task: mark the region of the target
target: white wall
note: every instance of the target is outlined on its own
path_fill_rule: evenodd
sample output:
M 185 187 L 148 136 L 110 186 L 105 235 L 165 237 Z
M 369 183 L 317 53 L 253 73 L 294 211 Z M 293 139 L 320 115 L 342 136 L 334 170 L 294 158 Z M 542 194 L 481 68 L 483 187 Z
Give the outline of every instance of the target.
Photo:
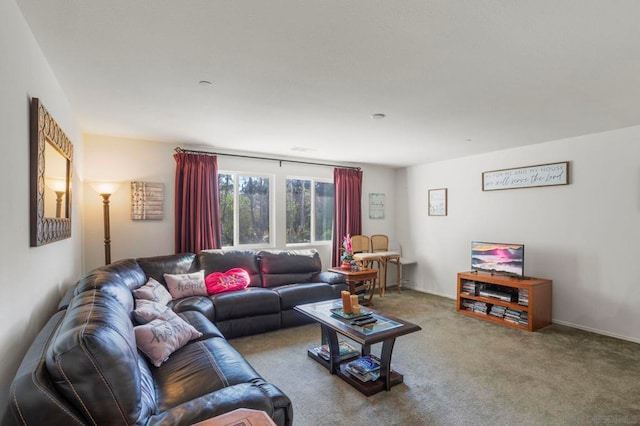
M 142 257 L 174 253 L 174 188 L 175 162 L 173 158 L 174 148 L 179 145 L 150 141 L 143 141 L 85 134 L 85 151 L 86 181 L 101 180 L 124 182 L 110 200 L 111 261 L 131 257 Z M 273 247 L 280 249 L 287 248 L 284 208 L 286 179 L 290 177 L 306 177 L 333 180 L 333 167 L 295 164 L 233 157 L 220 155 L 218 159 L 219 170 L 242 172 L 263 173 L 274 177 L 276 211 L 273 239 Z M 395 173 L 393 169 L 373 166 L 363 166 L 363 233 L 385 233 L 393 237 L 395 226 Z M 85 182 L 86 199 L 84 207 L 86 221 L 85 234 L 85 271 L 104 264 L 104 242 L 102 198 Z M 164 220 L 133 221 L 130 217 L 130 181 L 161 182 L 165 184 Z M 384 219 L 368 219 L 368 192 L 385 193 L 387 206 Z M 313 247 L 319 250 L 324 268 L 330 267 L 331 251 L 330 243 L 295 247 Z
M 640 200 L 640 126 L 448 161 L 412 167 L 398 172 L 397 190 L 400 194 L 407 187 L 406 197 L 400 201 L 408 207 L 397 216 L 399 234 L 406 243 L 405 252 L 419 261 L 413 286 L 418 290 L 455 298 L 456 273 L 470 268 L 470 244 L 472 240 L 525 243 L 525 275 L 553 279 L 553 318 L 555 322 L 635 341 L 640 343 L 640 282 L 639 278 Z M 570 185 L 485 192 L 481 191 L 481 173 L 486 171 L 554 162 L 570 161 Z M 428 188 L 448 187 L 449 212 L 447 217 L 429 217 L 426 209 Z
M 0 301 L 0 400 L 0 418 L 4 424 L 11 415 L 7 408 L 9 386 L 30 343 L 56 307 L 64 291 L 78 279 L 82 262 L 81 238 L 82 226 L 80 178 L 82 150 L 82 138 L 66 98 L 14 1 L 0 1 L 0 114 L 0 121 L 2 154 L 0 158 L 0 180 L 3 184 L 2 208 L 0 212 L 0 283 L 3 292 Z M 31 97 L 38 97 L 74 144 L 75 152 L 72 216 L 72 238 L 33 248 L 29 247 L 29 105 Z

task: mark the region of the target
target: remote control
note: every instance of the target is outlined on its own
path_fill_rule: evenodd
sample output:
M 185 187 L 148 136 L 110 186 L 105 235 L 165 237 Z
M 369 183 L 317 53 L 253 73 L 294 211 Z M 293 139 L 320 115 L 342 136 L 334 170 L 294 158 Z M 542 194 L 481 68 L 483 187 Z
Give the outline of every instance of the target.
M 371 323 L 375 323 L 377 321 L 375 318 L 371 317 L 365 319 L 353 321 L 352 324 L 353 325 L 361 326 L 366 325 Z
M 352 325 L 358 325 L 360 322 L 371 319 L 372 318 L 372 314 L 367 314 L 365 315 L 352 320 L 350 323 Z

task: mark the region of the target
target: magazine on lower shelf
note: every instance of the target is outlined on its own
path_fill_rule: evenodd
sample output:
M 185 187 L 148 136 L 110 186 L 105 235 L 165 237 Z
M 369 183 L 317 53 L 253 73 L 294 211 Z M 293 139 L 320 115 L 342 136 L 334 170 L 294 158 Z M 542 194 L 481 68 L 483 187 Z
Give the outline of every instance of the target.
M 380 375 L 379 370 L 366 373 L 363 373 L 353 368 L 348 365 L 345 366 L 345 371 L 358 379 L 363 382 L 374 381 L 378 379 Z
M 342 361 L 359 355 L 360 351 L 345 341 L 339 341 L 339 360 Z M 329 345 L 325 344 L 311 349 L 315 354 L 328 361 L 330 358 Z
M 345 369 L 346 372 L 364 382 L 378 379 L 380 374 L 380 359 L 373 355 L 366 355 L 356 359 L 346 364 Z

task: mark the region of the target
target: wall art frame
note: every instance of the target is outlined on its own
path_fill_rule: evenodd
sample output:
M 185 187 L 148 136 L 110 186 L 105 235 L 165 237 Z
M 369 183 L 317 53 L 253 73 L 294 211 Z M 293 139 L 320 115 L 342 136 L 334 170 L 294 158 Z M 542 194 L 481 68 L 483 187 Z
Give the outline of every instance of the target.
M 369 219 L 385 219 L 385 193 L 369 193 Z
M 489 191 L 524 188 L 565 185 L 569 185 L 569 161 L 550 163 L 530 166 L 488 171 L 482 173 L 482 191 Z
M 448 192 L 447 188 L 428 189 L 428 216 L 447 216 L 448 212 Z
M 56 121 L 41 103 L 39 99 L 34 97 L 31 101 L 30 110 L 30 246 L 35 247 L 71 237 L 71 188 L 73 164 L 73 145 Z M 62 186 L 55 194 L 53 190 L 47 188 L 49 180 L 62 180 Z M 44 206 L 58 203 L 57 214 L 50 216 Z M 52 160 L 61 165 L 59 170 L 51 171 Z M 55 200 L 57 192 L 60 196 Z
M 164 189 L 164 184 L 148 182 L 132 181 L 131 184 L 131 220 L 163 220 Z

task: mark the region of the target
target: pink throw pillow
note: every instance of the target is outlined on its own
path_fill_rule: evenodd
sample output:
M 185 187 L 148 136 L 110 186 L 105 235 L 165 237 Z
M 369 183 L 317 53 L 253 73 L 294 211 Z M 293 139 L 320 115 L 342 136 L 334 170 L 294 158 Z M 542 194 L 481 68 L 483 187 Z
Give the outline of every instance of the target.
M 215 272 L 211 273 L 205 278 L 205 282 L 208 294 L 213 294 L 240 290 L 246 288 L 250 282 L 250 277 L 247 271 L 241 268 L 233 268 L 223 273 L 221 272 Z

